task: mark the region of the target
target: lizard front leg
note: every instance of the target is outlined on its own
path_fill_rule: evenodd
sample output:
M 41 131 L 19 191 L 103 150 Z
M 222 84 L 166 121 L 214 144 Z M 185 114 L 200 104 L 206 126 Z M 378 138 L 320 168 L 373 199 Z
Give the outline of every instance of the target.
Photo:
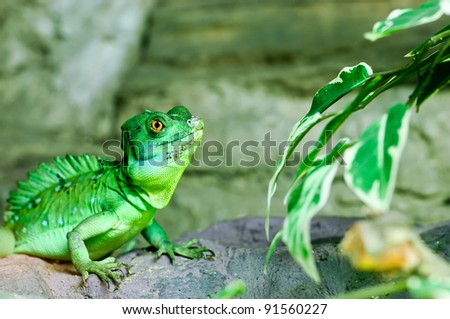
M 194 239 L 181 244 L 173 243 L 169 240 L 166 233 L 160 225 L 153 218 L 150 223 L 147 227 L 143 229 L 141 233 L 144 237 L 151 245 L 157 249 L 158 258 L 163 254 L 167 254 L 172 262 L 173 262 L 175 258 L 175 254 L 192 259 L 196 259 L 205 258 L 211 259 L 214 255 L 213 251 L 206 247 L 201 246 L 199 242 Z
M 94 273 L 109 285 L 110 283 L 110 279 L 117 283 L 121 280 L 121 276 L 113 271 L 125 266 L 124 264 L 116 261 L 112 256 L 100 261 L 92 261 L 89 256 L 89 253 L 84 241 L 105 234 L 118 224 L 118 218 L 116 214 L 109 212 L 103 212 L 98 214 L 91 216 L 84 220 L 71 231 L 67 235 L 69 249 L 72 261 L 75 267 L 81 274 L 84 282 L 86 281 L 90 273 Z

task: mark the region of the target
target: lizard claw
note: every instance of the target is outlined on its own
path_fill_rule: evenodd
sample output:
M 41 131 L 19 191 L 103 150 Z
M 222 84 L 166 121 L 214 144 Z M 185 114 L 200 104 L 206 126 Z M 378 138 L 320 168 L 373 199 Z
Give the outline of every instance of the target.
M 176 254 L 190 259 L 203 259 L 214 260 L 214 252 L 210 249 L 201 245 L 198 240 L 193 239 L 183 243 L 179 244 L 168 241 L 163 242 L 160 246 L 157 252 L 158 259 L 162 254 L 167 254 L 172 264 L 174 260 Z
M 116 261 L 116 259 L 112 257 L 109 257 L 100 261 L 90 261 L 79 266 L 78 269 L 82 276 L 83 282 L 86 282 L 88 278 L 90 273 L 96 274 L 100 279 L 106 283 L 109 290 L 111 279 L 117 286 L 123 278 L 123 274 L 115 271 L 119 270 L 123 267 L 127 268 L 128 266 L 126 264 Z

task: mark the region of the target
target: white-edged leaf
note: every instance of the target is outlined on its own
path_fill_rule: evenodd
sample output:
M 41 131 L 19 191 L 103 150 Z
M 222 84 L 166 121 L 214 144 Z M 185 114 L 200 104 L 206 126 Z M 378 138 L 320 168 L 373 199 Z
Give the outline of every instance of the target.
M 338 142 L 329 153 L 316 160 L 308 165 L 301 165 L 297 171 L 296 175 L 291 184 L 284 198 L 284 205 L 288 202 L 290 197 L 292 193 L 297 187 L 298 183 L 303 177 L 310 168 L 315 166 L 320 165 L 328 164 L 336 160 L 342 159 L 342 155 L 345 150 L 350 146 L 352 142 L 349 138 L 342 138 Z M 314 145 L 315 149 L 312 149 L 318 151 L 319 145 L 323 145 L 322 140 L 324 137 L 323 133 L 319 138 L 317 143 Z M 328 125 L 323 129 L 322 133 L 331 131 Z M 338 117 L 343 113 L 341 113 L 336 116 Z M 311 152 L 307 155 L 310 156 Z
M 351 67 L 346 67 L 341 70 L 336 78 L 331 81 L 316 92 L 308 115 L 318 112 L 322 113 L 331 105 L 343 96 L 349 92 L 364 85 L 369 78 L 373 73 L 372 68 L 367 64 L 363 62 Z
M 443 9 L 448 9 L 448 0 L 441 1 L 435 1 L 427 2 L 415 9 L 397 9 L 391 12 L 385 20 L 377 22 L 373 27 L 372 31 L 364 34 L 365 38 L 369 40 L 374 41 L 380 38 L 388 36 L 396 32 L 413 27 L 432 22 L 440 18 L 443 14 Z
M 320 282 L 320 277 L 315 263 L 310 236 L 310 227 L 311 219 L 324 207 L 328 200 L 332 182 L 339 166 L 339 162 L 336 161 L 329 165 L 316 166 L 310 170 L 301 183 L 294 191 L 291 195 L 288 206 L 288 214 L 284 222 L 282 233 L 282 239 L 291 255 L 303 268 L 310 277 L 317 282 Z
M 268 192 L 266 214 L 266 235 L 268 236 L 270 213 L 271 199 L 275 193 L 278 179 L 281 172 L 285 166 L 287 161 L 292 153 L 299 142 L 307 133 L 313 126 L 321 121 L 326 118 L 319 113 L 312 114 L 314 115 L 304 117 L 295 125 L 288 138 L 289 145 L 285 149 L 281 159 L 277 164 L 274 174 L 269 182 L 268 188 Z
M 346 150 L 344 154 L 344 160 L 347 165 L 344 174 L 344 178 L 347 184 L 366 205 L 375 211 L 383 213 L 388 211 L 395 186 L 396 178 L 400 161 L 401 155 L 407 140 L 409 126 L 410 110 L 408 106 L 404 104 L 397 104 L 389 109 L 381 118 L 366 129 L 361 135 L 358 142 L 354 145 Z
M 362 62 L 354 66 L 342 69 L 338 76 L 323 87 L 315 94 L 310 110 L 294 127 L 288 138 L 289 145 L 284 151 L 281 159 L 277 164 L 274 174 L 269 182 L 266 213 L 266 235 L 268 236 L 271 200 L 276 190 L 277 181 L 281 172 L 284 168 L 287 161 L 295 148 L 311 128 L 321 121 L 332 115 L 321 115 L 326 109 L 343 96 L 351 91 L 364 85 L 373 73 L 371 67 L 365 63 Z
M 440 7 L 442 11 L 445 15 L 450 15 L 450 0 L 440 0 Z

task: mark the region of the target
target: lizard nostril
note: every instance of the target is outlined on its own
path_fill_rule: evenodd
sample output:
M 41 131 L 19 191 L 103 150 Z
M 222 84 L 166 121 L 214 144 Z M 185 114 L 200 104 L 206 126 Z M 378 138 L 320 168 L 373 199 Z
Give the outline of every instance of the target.
M 196 118 L 192 118 L 188 120 L 187 119 L 187 124 L 191 127 L 192 127 L 196 126 L 198 121 L 197 120 Z
M 196 117 L 192 117 L 191 119 L 187 120 L 187 124 L 192 128 L 197 129 L 203 129 L 203 121 L 200 119 Z

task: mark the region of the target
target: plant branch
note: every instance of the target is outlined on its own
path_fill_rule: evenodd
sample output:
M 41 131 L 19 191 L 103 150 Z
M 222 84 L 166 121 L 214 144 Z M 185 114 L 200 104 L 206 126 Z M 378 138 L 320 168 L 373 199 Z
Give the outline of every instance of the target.
M 387 295 L 405 291 L 407 290 L 407 279 L 402 279 L 397 281 L 386 283 L 380 284 L 375 286 L 367 287 L 336 296 L 336 299 L 371 299 L 381 297 L 383 297 Z

